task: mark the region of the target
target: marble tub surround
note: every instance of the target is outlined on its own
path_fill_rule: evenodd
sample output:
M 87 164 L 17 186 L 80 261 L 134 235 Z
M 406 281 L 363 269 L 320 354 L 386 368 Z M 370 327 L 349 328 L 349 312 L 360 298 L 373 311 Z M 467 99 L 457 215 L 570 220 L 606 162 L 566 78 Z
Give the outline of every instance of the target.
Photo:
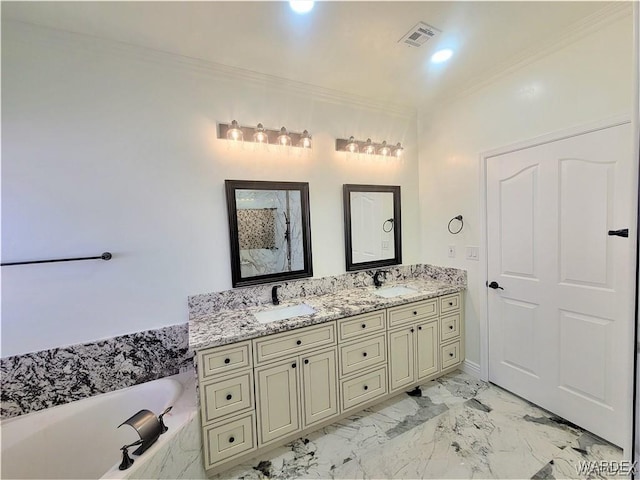
M 579 461 L 622 460 L 622 450 L 503 390 L 457 371 L 424 384 L 417 396 L 402 394 L 238 466 L 212 478 L 260 479 L 327 478 L 341 479 L 368 478 L 581 478 L 575 468 Z
M 179 373 L 182 367 L 191 367 L 193 354 L 188 351 L 188 327 L 186 323 L 153 330 L 138 332 L 98 341 L 19 355 L 0 359 L 1 387 L 1 401 L 0 414 L 3 418 L 16 416 L 108 392 Z
M 265 305 L 241 309 L 221 311 L 210 315 L 191 319 L 189 330 L 189 347 L 194 350 L 218 346 L 313 325 L 372 311 L 458 292 L 464 289 L 462 285 L 422 278 L 403 279 L 402 284 L 415 290 L 415 293 L 389 298 L 385 298 L 375 295 L 376 287 L 367 287 L 353 288 L 331 293 L 281 302 L 279 306 Z M 314 313 L 263 324 L 259 323 L 252 314 L 256 312 L 296 305 L 303 303 L 315 309 Z
M 281 301 L 285 301 L 334 293 L 349 289 L 373 286 L 373 277 L 376 271 L 382 270 L 386 272 L 385 285 L 402 282 L 412 279 L 421 279 L 434 280 L 466 287 L 467 281 L 467 275 L 465 270 L 422 264 L 410 265 L 352 272 L 336 276 L 296 280 L 271 284 L 240 288 L 218 292 L 189 296 L 188 303 L 190 320 L 206 317 L 221 311 L 262 305 L 271 303 L 271 289 L 274 284 L 281 284 L 278 294 Z

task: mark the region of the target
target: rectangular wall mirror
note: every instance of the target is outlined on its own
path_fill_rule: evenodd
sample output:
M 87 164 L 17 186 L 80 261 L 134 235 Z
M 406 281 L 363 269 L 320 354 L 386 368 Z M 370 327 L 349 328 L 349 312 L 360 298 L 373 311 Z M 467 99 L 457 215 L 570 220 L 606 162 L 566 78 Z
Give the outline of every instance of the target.
M 312 263 L 308 183 L 226 180 L 225 183 L 230 232 L 232 280 L 233 287 L 237 287 L 313 276 Z
M 343 201 L 344 211 L 346 271 L 352 271 L 401 264 L 402 260 L 400 186 L 385 186 L 344 184 L 343 189 Z

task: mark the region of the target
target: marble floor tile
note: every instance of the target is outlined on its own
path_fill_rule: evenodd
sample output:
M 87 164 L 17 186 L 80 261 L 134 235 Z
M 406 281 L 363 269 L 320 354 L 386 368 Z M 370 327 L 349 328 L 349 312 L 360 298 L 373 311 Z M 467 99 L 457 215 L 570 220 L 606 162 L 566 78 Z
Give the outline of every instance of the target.
M 405 478 L 533 478 L 537 479 L 579 478 L 576 467 L 580 461 L 621 460 L 621 450 L 538 407 L 493 385 L 480 381 L 459 371 L 423 385 L 419 390 L 393 398 L 234 468 L 213 478 L 261 479 L 328 478 L 336 479 Z M 603 478 L 595 473 L 588 478 Z

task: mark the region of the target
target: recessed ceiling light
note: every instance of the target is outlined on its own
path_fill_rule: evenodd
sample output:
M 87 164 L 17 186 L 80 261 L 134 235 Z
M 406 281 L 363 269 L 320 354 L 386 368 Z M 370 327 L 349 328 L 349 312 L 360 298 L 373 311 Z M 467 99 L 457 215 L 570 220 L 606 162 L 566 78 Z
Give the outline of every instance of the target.
M 307 13 L 313 9 L 315 1 L 303 0 L 291 0 L 289 3 L 292 10 L 299 14 L 303 14 Z
M 454 52 L 450 49 L 443 49 L 434 53 L 431 58 L 431 62 L 434 63 L 441 63 L 445 62 L 451 58 Z

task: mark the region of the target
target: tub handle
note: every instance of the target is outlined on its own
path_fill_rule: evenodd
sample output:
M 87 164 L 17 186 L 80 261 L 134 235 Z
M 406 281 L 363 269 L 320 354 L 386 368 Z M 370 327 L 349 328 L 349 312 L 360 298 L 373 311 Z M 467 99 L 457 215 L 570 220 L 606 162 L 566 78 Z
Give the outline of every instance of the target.
M 121 449 L 123 453 L 123 458 L 121 463 L 119 466 L 119 470 L 125 470 L 129 468 L 135 461 L 128 455 L 128 448 L 142 444 L 142 439 L 132 443 L 128 445 L 124 445 Z
M 164 410 L 162 414 L 159 415 L 158 419 L 160 424 L 161 430 L 160 434 L 162 434 L 168 431 L 168 427 L 164 424 L 163 418 L 165 414 L 169 413 L 172 409 L 174 407 L 170 406 Z

